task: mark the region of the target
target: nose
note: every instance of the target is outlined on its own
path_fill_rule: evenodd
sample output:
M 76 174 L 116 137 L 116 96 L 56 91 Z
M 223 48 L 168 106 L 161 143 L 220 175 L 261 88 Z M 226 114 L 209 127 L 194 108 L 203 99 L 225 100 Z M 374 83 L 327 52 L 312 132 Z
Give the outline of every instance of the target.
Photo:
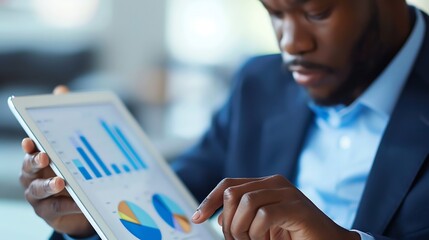
M 281 26 L 279 30 L 280 40 L 280 47 L 282 51 L 287 53 L 290 55 L 303 55 L 310 52 L 314 51 L 316 48 L 316 42 L 313 35 L 305 25 L 306 24 L 300 24 L 299 20 L 289 19 L 286 18 L 282 20 Z

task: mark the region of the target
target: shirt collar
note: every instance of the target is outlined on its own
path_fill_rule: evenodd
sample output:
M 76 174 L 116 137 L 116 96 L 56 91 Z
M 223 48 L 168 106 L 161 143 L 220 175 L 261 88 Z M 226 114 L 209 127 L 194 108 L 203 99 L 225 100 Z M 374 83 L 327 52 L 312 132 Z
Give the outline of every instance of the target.
M 309 106 L 319 118 L 326 119 L 338 114 L 340 117 L 347 115 L 363 105 L 387 118 L 389 118 L 408 76 L 411 71 L 424 39 L 424 34 L 426 28 L 422 13 L 417 8 L 413 8 L 416 13 L 416 20 L 412 32 L 403 46 L 390 63 L 373 83 L 369 86 L 367 90 L 349 106 L 340 105 L 328 107 L 322 107 L 317 105 L 313 102 L 310 102 Z

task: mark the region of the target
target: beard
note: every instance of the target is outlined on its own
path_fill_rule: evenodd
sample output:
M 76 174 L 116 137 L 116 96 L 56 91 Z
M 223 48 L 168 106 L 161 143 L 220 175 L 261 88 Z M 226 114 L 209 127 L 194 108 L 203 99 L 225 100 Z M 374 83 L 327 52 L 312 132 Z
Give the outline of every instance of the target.
M 392 57 L 387 50 L 381 39 L 380 16 L 378 7 L 374 1 L 371 10 L 370 20 L 357 42 L 350 56 L 351 62 L 351 68 L 346 80 L 334 90 L 330 96 L 325 98 L 313 99 L 317 104 L 324 106 L 328 106 L 340 104 L 349 105 L 365 91 L 369 87 L 388 64 Z
M 322 97 L 312 96 L 311 92 L 309 92 L 310 96 L 316 104 L 323 106 L 329 106 L 341 104 L 349 105 L 357 98 L 374 82 L 377 77 L 386 67 L 397 51 L 388 51 L 392 49 L 385 47 L 389 44 L 384 44 L 381 37 L 381 21 L 378 7 L 376 2 L 372 1 L 370 12 L 370 18 L 367 24 L 364 28 L 351 52 L 349 57 L 350 61 L 349 70 L 343 81 L 327 96 Z M 290 68 L 290 66 L 295 64 L 304 66 L 311 69 L 312 68 L 322 70 L 326 72 L 335 73 L 334 69 L 322 65 L 296 61 L 293 61 L 285 63 L 285 68 Z

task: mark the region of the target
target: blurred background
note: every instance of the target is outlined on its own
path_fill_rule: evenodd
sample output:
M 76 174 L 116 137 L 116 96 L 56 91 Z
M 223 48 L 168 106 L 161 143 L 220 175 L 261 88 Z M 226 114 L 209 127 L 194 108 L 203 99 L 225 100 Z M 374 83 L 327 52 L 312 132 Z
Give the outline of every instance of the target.
M 20 141 L 26 135 L 11 114 L 6 103 L 8 96 L 48 93 L 58 84 L 68 85 L 73 91 L 104 90 L 113 90 L 121 97 L 166 159 L 170 160 L 197 140 L 208 124 L 211 114 L 224 100 L 228 92 L 233 73 L 247 57 L 261 54 L 274 53 L 278 51 L 267 15 L 258 0 L 207 0 L 201 1 L 185 0 L 0 0 L 0 211 L 6 216 L 0 219 L 0 230 L 3 239 L 46 239 L 52 230 L 34 214 L 30 206 L 24 202 L 23 193 L 18 181 L 23 154 L 20 148 Z M 429 11 L 429 2 L 425 0 L 411 0 L 409 2 Z

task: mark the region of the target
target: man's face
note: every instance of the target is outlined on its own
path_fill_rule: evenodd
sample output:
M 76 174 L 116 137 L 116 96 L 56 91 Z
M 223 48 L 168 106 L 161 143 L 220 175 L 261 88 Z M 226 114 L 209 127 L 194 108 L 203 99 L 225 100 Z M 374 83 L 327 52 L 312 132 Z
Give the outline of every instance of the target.
M 381 43 L 379 25 L 378 10 L 374 0 L 261 0 L 271 17 L 272 24 L 274 28 L 282 54 L 284 62 L 291 71 L 296 82 L 305 87 L 315 102 L 323 105 L 342 104 L 349 104 L 374 80 L 380 69 L 377 65 L 386 55 Z

